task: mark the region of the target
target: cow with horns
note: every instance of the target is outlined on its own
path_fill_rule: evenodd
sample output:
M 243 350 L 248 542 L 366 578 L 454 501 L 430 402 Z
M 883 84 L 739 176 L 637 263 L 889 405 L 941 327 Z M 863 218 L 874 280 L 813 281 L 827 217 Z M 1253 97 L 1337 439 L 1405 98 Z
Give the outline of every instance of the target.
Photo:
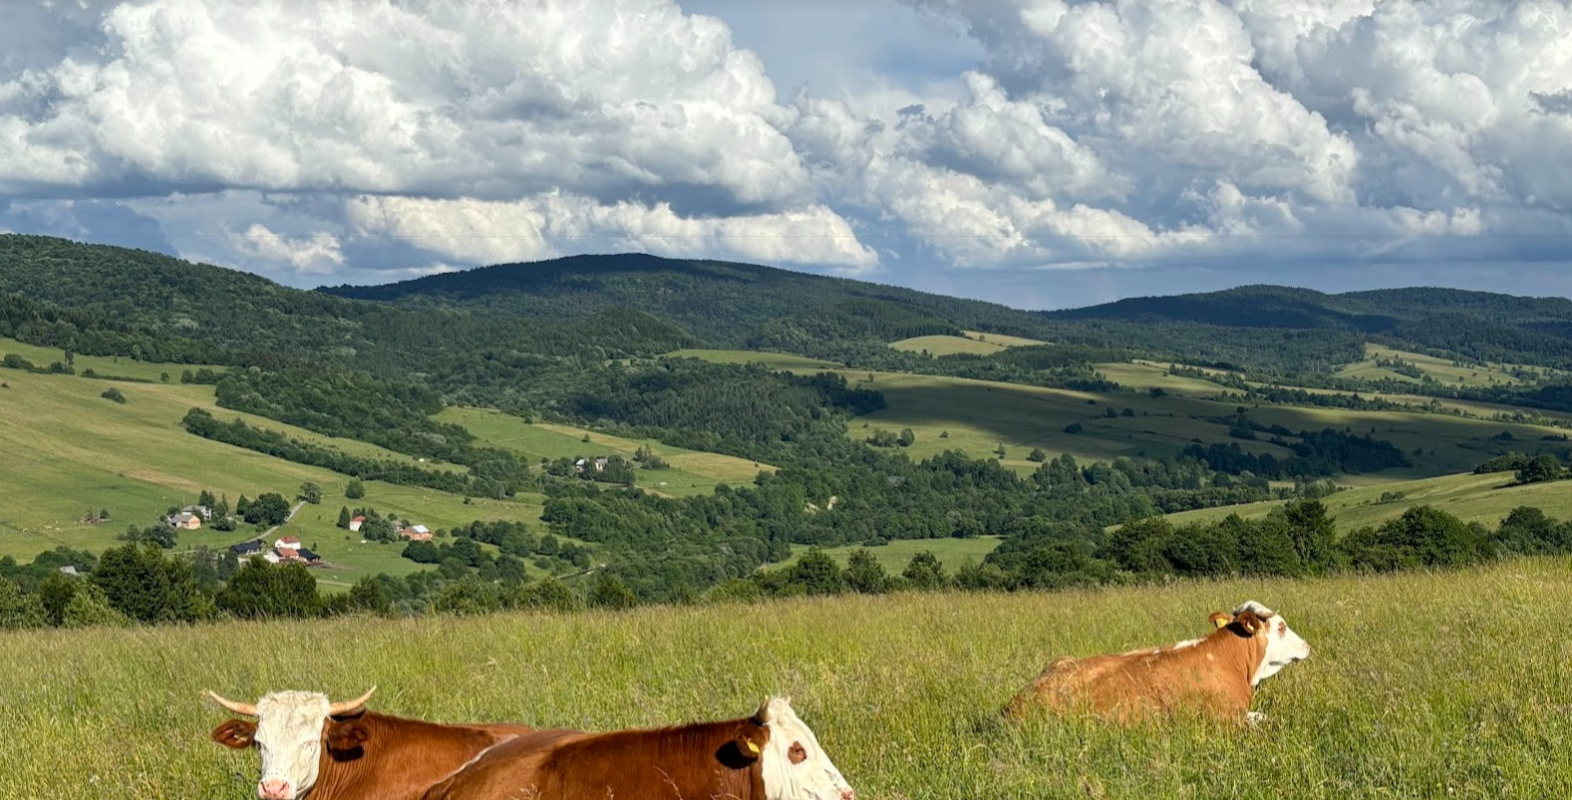
M 256 719 L 228 719 L 211 734 L 213 741 L 234 749 L 258 748 L 262 764 L 256 792 L 261 800 L 296 800 L 310 793 L 310 800 L 418 800 L 428 788 L 457 770 L 486 749 L 532 731 L 530 727 L 508 724 L 439 724 L 384 715 L 364 708 L 375 688 L 350 701 L 332 702 L 324 694 L 300 691 L 272 692 L 254 704 L 232 701 L 209 691 L 213 700 L 235 714 Z
M 1224 719 L 1253 723 L 1260 717 L 1248 709 L 1257 685 L 1289 664 L 1308 658 L 1310 647 L 1279 614 L 1253 600 L 1228 613 L 1219 611 L 1210 615 L 1213 632 L 1204 638 L 1116 654 L 1054 660 L 1002 710 L 1005 717 L 1019 719 L 1039 710 L 1065 711 L 1079 709 L 1120 721 L 1146 716 L 1187 710 Z

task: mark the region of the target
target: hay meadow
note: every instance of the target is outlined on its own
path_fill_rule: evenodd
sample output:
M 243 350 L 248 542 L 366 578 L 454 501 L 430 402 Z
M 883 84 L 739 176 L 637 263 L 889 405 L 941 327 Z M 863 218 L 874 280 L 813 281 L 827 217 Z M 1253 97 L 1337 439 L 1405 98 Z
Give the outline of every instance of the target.
M 787 693 L 864 799 L 959 798 L 1548 798 L 1572 796 L 1572 645 L 1561 624 L 1572 615 L 1572 564 L 1558 559 L 1516 561 L 1460 572 L 1306 580 L 1225 580 L 1069 593 L 904 595 L 640 609 L 628 612 L 390 620 L 352 618 L 296 623 L 234 623 L 181 628 L 0 633 L 0 670 L 9 677 L 0 709 L 0 798 L 63 800 L 97 796 L 239 800 L 252 796 L 258 761 L 209 743 L 207 733 L 226 716 L 200 696 L 207 687 L 240 698 L 279 688 L 310 688 L 345 697 L 378 684 L 375 709 L 441 720 L 516 720 L 539 725 L 605 729 L 744 715 L 768 692 Z M 1207 612 L 1256 598 L 1278 609 L 1315 648 L 1313 657 L 1263 684 L 1254 704 L 1268 719 L 1254 730 L 1233 730 L 1190 719 L 1126 729 L 1078 718 L 1011 726 L 997 722 L 997 708 L 1050 658 L 1163 643 L 1204 633 Z

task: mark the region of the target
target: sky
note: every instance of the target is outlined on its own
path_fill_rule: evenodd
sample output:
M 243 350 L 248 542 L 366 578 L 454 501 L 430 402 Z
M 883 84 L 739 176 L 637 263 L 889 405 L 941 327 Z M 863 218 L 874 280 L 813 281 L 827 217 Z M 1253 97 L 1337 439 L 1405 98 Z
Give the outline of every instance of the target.
M 1040 308 L 1075 307 L 1131 297 L 1275 282 L 1333 292 L 1420 284 L 1569 297 L 1572 293 L 1572 0 L 833 0 L 50 0 L 9 4 L 0 36 L 0 229 L 142 248 L 250 271 L 293 286 L 382 283 L 490 264 L 613 251 L 745 261 Z

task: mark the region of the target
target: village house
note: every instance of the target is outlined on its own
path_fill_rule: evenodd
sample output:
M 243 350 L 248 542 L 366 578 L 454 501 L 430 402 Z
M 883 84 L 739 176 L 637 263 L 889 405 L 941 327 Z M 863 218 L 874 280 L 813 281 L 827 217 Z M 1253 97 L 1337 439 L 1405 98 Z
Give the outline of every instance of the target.
M 210 507 L 203 505 L 189 505 L 181 509 L 182 512 L 198 516 L 205 521 L 210 521 L 214 512 Z
M 433 536 L 432 532 L 424 525 L 414 525 L 403 528 L 400 532 L 403 537 L 412 541 L 430 541 Z
M 251 556 L 260 554 L 265 549 L 265 544 L 262 540 L 258 539 L 239 543 L 230 546 L 228 550 L 240 558 L 247 558 Z
M 579 458 L 574 462 L 575 472 L 582 475 L 587 469 L 592 469 L 596 473 L 604 472 L 609 462 L 609 458 L 605 457 L 599 457 L 592 460 L 584 458 Z
M 200 528 L 202 524 L 202 518 L 194 513 L 181 512 L 168 518 L 168 522 L 172 527 L 182 530 L 195 530 Z
M 239 558 L 244 559 L 260 555 L 270 564 L 289 563 L 293 562 L 314 565 L 322 563 L 321 557 L 312 551 L 301 546 L 298 537 L 288 536 L 277 540 L 271 549 L 263 539 L 256 539 L 232 545 L 228 549 Z
M 366 519 L 365 515 L 359 515 L 352 518 L 349 524 L 348 529 L 353 532 L 359 532 Z

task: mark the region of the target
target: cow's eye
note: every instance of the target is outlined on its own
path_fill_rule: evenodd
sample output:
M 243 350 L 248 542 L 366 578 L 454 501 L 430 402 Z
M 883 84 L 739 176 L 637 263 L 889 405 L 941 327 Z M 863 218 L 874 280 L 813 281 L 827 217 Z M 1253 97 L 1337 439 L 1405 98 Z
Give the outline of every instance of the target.
M 805 749 L 800 742 L 794 742 L 788 753 L 788 757 L 792 764 L 799 764 L 806 760 L 807 754 Z

